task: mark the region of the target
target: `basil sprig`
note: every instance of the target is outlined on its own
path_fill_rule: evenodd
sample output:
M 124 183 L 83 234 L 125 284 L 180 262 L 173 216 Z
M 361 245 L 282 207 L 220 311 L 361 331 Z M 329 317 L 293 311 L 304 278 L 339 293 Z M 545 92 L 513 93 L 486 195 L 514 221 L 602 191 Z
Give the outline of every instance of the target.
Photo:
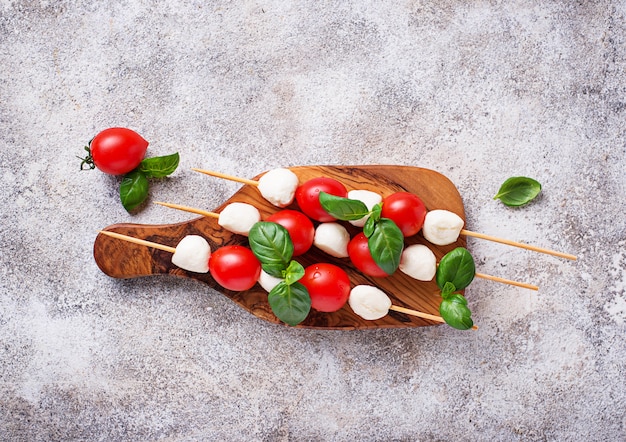
M 320 192 L 319 199 L 322 208 L 332 216 L 343 221 L 357 220 L 370 215 L 364 226 L 363 231 L 368 240 L 368 246 L 373 259 L 380 268 L 388 274 L 392 274 L 397 270 L 404 245 L 404 237 L 401 231 L 391 219 L 381 218 L 382 204 L 378 204 L 370 211 L 362 201 L 335 196 L 324 192 Z
M 276 223 L 260 221 L 254 224 L 248 233 L 250 247 L 257 258 L 261 263 L 263 270 L 274 277 L 284 279 L 268 293 L 268 301 L 271 308 L 276 317 L 287 324 L 294 326 L 300 323 L 308 316 L 311 306 L 311 300 L 307 288 L 297 281 L 304 276 L 304 269 L 302 265 L 292 259 L 294 247 L 288 232 L 284 227 Z
M 441 290 L 442 301 L 439 308 L 440 314 L 446 323 L 452 327 L 461 330 L 466 330 L 472 328 L 473 324 L 471 317 L 471 312 L 467 305 L 467 300 L 463 295 L 454 292 L 464 289 L 471 283 L 475 275 L 475 264 L 473 258 L 467 249 L 459 247 L 446 254 L 441 260 L 437 269 L 436 276 L 437 283 Z
M 515 207 L 525 205 L 531 201 L 540 193 L 542 186 L 538 181 L 528 177 L 519 176 L 507 179 L 501 186 L 498 192 L 493 199 L 500 199 L 502 203 L 508 206 Z
M 436 271 L 436 282 L 440 289 L 444 289 L 445 284 L 449 282 L 453 284 L 456 290 L 461 290 L 467 287 L 473 281 L 475 274 L 475 264 L 472 256 L 466 248 L 458 247 L 447 253 L 441 260 Z
M 258 222 L 253 225 L 249 232 L 249 241 L 250 247 L 257 258 L 261 262 L 263 270 L 274 277 L 283 278 L 282 272 L 287 269 L 293 255 L 294 247 L 288 232 L 284 227 L 276 223 L 270 222 Z
M 153 157 L 144 159 L 136 169 L 124 175 L 120 184 L 120 199 L 124 208 L 129 212 L 135 209 L 147 198 L 149 190 L 148 178 L 163 178 L 173 173 L 179 165 L 179 154 L 175 153 L 167 156 Z

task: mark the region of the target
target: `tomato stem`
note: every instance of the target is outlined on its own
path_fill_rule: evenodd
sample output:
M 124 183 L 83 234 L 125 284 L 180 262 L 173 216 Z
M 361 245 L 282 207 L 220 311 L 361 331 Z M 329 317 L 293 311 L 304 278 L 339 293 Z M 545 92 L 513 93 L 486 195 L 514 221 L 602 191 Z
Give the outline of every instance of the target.
M 87 156 L 84 158 L 77 156 L 77 158 L 81 159 L 80 170 L 85 170 L 94 169 L 96 167 L 91 154 L 90 146 L 84 146 L 84 148 L 87 152 Z M 86 169 L 85 165 L 89 168 Z

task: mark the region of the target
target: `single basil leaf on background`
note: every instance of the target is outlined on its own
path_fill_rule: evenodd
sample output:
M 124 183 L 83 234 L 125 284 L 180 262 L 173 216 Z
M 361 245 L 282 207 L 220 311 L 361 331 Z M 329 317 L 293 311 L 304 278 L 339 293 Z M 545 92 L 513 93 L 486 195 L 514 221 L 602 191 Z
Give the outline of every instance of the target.
M 140 170 L 145 174 L 147 178 L 161 178 L 172 174 L 176 169 L 178 167 L 180 158 L 178 152 L 170 155 L 165 156 L 153 157 L 144 159 L 140 164 Z
M 524 177 L 511 177 L 504 182 L 493 199 L 500 199 L 502 203 L 508 206 L 515 207 L 525 205 L 534 199 L 540 192 L 542 187 L 540 183 L 532 178 Z
M 144 173 L 139 169 L 135 169 L 124 176 L 121 182 L 119 191 L 122 204 L 126 210 L 130 212 L 142 203 L 147 198 L 149 186 L 148 180 Z
M 277 318 L 289 325 L 294 326 L 300 323 L 308 316 L 311 306 L 311 300 L 308 292 L 305 286 L 300 283 L 296 282 L 290 285 L 286 284 L 285 281 L 282 281 L 272 289 L 268 295 L 268 302 L 273 312 Z
M 332 216 L 339 220 L 348 221 L 360 219 L 369 214 L 369 211 L 367 207 L 362 201 L 345 198 L 329 194 L 322 191 L 319 194 L 319 200 L 323 209 Z
M 293 259 L 289 264 L 286 270 L 282 271 L 284 280 L 287 285 L 291 285 L 302 278 L 305 273 L 304 267 L 298 262 Z
M 436 275 L 436 282 L 440 289 L 443 289 L 446 283 L 449 282 L 453 284 L 456 290 L 461 290 L 467 287 L 473 281 L 475 274 L 475 264 L 472 256 L 466 248 L 458 247 L 447 253 L 441 260 L 437 268 Z
M 287 230 L 282 226 L 276 223 L 260 221 L 254 224 L 249 233 L 249 241 L 250 247 L 257 258 L 261 262 L 263 270 L 274 277 L 283 278 L 283 273 L 288 267 L 292 257 L 294 248 L 293 243 Z
M 453 294 L 441 302 L 439 310 L 441 316 L 447 324 L 456 329 L 465 330 L 472 328 L 473 324 L 473 320 L 471 318 L 471 312 L 467 305 L 467 301 L 465 297 L 459 294 Z
M 402 251 L 404 247 L 404 237 L 400 229 L 392 220 L 385 218 L 380 218 L 375 225 L 373 232 L 368 239 L 368 246 L 373 259 L 379 267 L 389 275 L 393 274 L 398 268 Z

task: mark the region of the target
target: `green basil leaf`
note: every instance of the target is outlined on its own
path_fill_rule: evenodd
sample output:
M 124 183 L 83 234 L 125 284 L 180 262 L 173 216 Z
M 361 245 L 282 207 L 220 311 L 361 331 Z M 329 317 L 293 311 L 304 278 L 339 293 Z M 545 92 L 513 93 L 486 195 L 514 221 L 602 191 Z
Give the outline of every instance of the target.
M 454 294 L 441 302 L 439 310 L 441 316 L 447 324 L 456 329 L 465 330 L 472 328 L 473 324 L 473 320 L 471 318 L 471 312 L 467 305 L 467 301 L 465 297 L 459 294 Z
M 283 278 L 287 285 L 291 285 L 302 278 L 305 273 L 304 267 L 298 262 L 294 260 L 292 260 L 285 271 L 283 271 Z
M 441 290 L 441 294 L 442 298 L 446 299 L 450 297 L 456 290 L 456 288 L 453 283 L 448 281 L 449 282 L 446 282 Z
M 382 210 L 382 203 L 378 203 L 372 208 L 370 218 L 373 218 L 377 223 L 379 219 L 380 221 Z
M 124 176 L 121 182 L 119 191 L 122 204 L 126 210 L 130 212 L 142 203 L 147 198 L 149 186 L 148 180 L 144 173 L 139 169 L 135 169 Z
M 364 234 L 367 238 L 371 237 L 375 229 L 377 222 L 375 219 L 370 216 L 371 217 L 367 219 L 365 224 L 363 228 L 363 232 Z
M 175 171 L 179 164 L 179 153 L 175 153 L 170 155 L 165 156 L 153 157 L 144 159 L 140 164 L 140 170 L 145 174 L 147 178 L 161 178 L 170 175 Z
M 404 245 L 404 237 L 401 231 L 392 220 L 385 218 L 381 218 L 376 224 L 372 234 L 368 239 L 368 246 L 373 259 L 381 269 L 390 275 L 396 271 L 399 265 L 400 259 Z
M 265 222 L 261 221 L 254 224 L 249 233 L 249 241 L 250 247 L 257 258 L 261 262 L 263 270 L 269 274 L 279 278 L 283 278 L 283 273 L 288 267 L 292 257 L 294 248 L 293 243 L 287 230 L 282 226 L 273 222 Z
M 500 199 L 504 205 L 515 207 L 525 205 L 534 199 L 540 192 L 542 187 L 540 183 L 532 178 L 524 177 L 511 177 L 504 182 L 493 199 Z
M 268 302 L 273 312 L 277 318 L 289 325 L 294 326 L 303 321 L 308 315 L 311 308 L 311 300 L 308 292 L 305 286 L 297 282 L 289 285 L 282 281 L 272 289 L 268 295 Z
M 467 287 L 473 281 L 475 274 L 475 264 L 472 256 L 466 248 L 458 247 L 449 252 L 441 259 L 436 272 L 436 281 L 440 289 L 443 289 L 446 283 L 449 282 L 453 284 L 456 290 L 461 290 Z
M 339 220 L 347 221 L 360 219 L 369 214 L 369 211 L 367 207 L 362 201 L 345 198 L 329 194 L 322 191 L 319 194 L 319 200 L 323 209 L 332 216 Z

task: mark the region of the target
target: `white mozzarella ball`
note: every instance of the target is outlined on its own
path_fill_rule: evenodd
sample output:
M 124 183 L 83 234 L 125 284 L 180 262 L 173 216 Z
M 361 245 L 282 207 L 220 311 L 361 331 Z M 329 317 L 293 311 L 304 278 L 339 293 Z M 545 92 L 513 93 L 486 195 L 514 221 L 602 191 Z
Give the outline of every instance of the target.
M 374 320 L 379 319 L 387 315 L 392 304 L 390 298 L 381 290 L 376 287 L 367 285 L 356 285 L 351 291 L 349 297 L 348 302 L 354 313 L 367 320 Z
M 284 168 L 278 168 L 269 171 L 262 176 L 258 182 L 258 187 L 261 194 L 264 198 L 274 205 L 280 207 L 285 207 L 292 203 L 297 188 L 299 183 L 298 178 L 292 171 Z
M 313 243 L 319 249 L 334 257 L 341 258 L 348 257 L 348 252 L 347 247 L 350 240 L 350 236 L 347 230 L 340 224 L 332 222 L 322 223 L 316 228 Z
M 210 270 L 208 264 L 211 252 L 209 243 L 203 237 L 196 235 L 187 235 L 178 244 L 172 257 L 172 263 L 182 269 L 198 273 L 206 273 Z
M 382 196 L 374 192 L 366 190 L 352 190 L 348 192 L 348 198 L 353 200 L 357 200 L 363 202 L 370 211 L 373 207 L 381 202 L 382 202 Z M 363 227 L 369 217 L 369 214 L 358 220 L 348 221 L 353 225 L 357 227 Z
M 235 202 L 226 206 L 219 215 L 218 224 L 224 228 L 234 233 L 247 236 L 253 225 L 261 220 L 261 216 L 258 210 L 252 205 L 245 203 Z
M 437 245 L 448 245 L 454 243 L 457 239 L 463 227 L 464 223 L 463 219 L 454 213 L 446 210 L 432 210 L 427 213 L 424 222 L 422 229 L 423 236 L 431 243 Z
M 278 284 L 283 281 L 283 279 L 275 277 L 269 274 L 262 270 L 259 277 L 258 281 L 262 288 L 266 290 L 268 293 Z
M 436 257 L 432 251 L 427 246 L 419 244 L 407 246 L 402 253 L 399 265 L 399 269 L 404 273 L 413 278 L 422 281 L 431 281 L 435 275 L 437 267 Z

